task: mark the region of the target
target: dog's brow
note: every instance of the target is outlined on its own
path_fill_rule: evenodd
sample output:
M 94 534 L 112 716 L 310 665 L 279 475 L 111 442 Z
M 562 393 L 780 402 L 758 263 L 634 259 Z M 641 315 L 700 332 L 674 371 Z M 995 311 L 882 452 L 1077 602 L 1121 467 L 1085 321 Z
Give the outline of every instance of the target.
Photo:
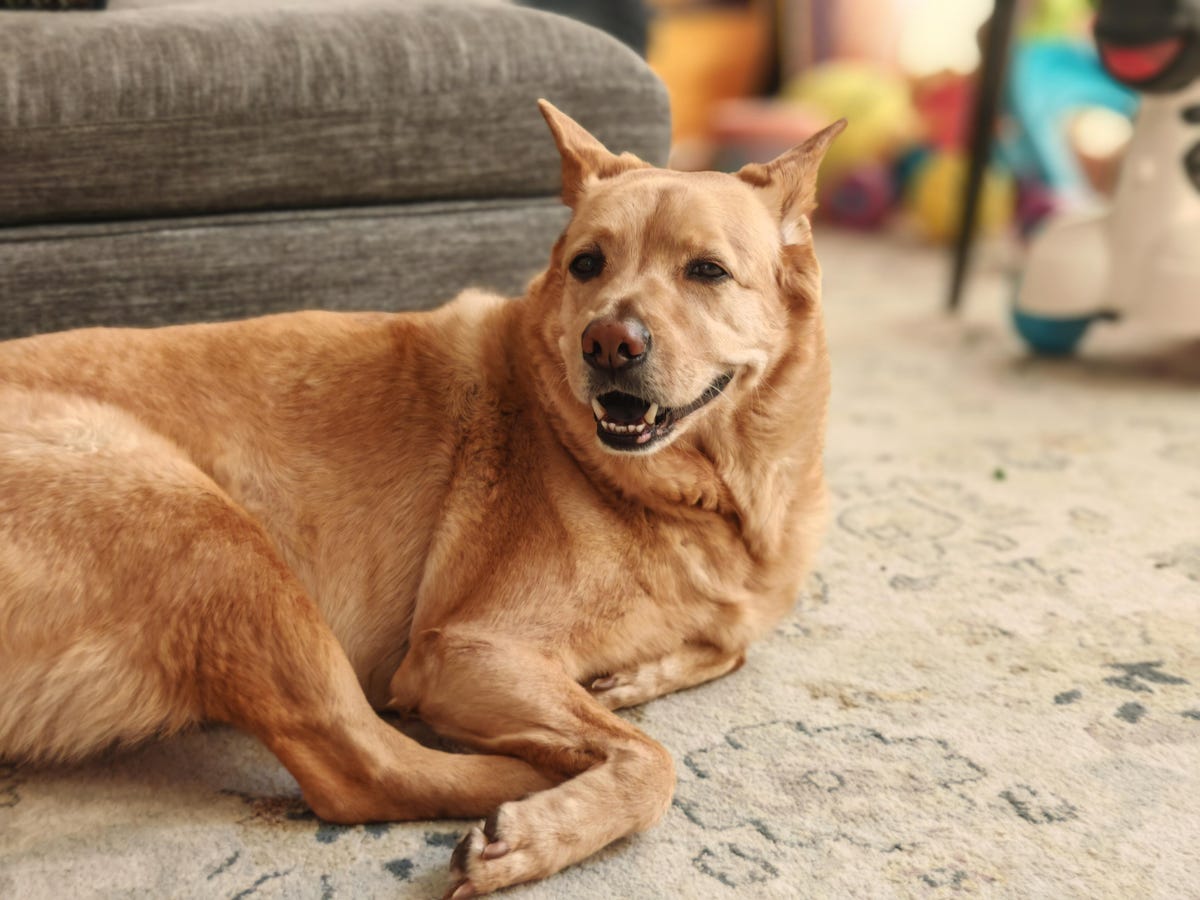
M 605 226 L 595 226 L 580 234 L 577 239 L 579 247 L 585 247 L 590 245 L 602 248 L 617 243 L 617 233 Z
M 737 247 L 722 238 L 712 238 L 708 237 L 698 240 L 686 237 L 682 237 L 674 243 L 682 262 L 688 262 L 701 259 L 724 263 L 723 264 L 735 262 L 738 258 Z
M 681 246 L 684 252 L 689 259 L 706 259 L 716 261 L 722 260 L 728 257 L 729 253 L 720 249 L 713 243 L 698 243 L 690 241 L 684 241 Z

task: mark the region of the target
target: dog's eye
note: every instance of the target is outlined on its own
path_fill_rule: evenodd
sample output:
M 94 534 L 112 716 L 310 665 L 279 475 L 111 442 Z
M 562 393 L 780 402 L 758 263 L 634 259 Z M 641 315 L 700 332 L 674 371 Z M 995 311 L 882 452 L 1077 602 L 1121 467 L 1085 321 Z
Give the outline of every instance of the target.
M 687 275 L 691 278 L 706 281 L 719 281 L 729 277 L 729 273 L 718 264 L 709 260 L 697 260 L 690 263 L 687 268 Z
M 574 276 L 580 280 L 585 281 L 599 274 L 604 267 L 604 256 L 595 252 L 583 252 L 574 257 L 569 266 L 570 270 Z

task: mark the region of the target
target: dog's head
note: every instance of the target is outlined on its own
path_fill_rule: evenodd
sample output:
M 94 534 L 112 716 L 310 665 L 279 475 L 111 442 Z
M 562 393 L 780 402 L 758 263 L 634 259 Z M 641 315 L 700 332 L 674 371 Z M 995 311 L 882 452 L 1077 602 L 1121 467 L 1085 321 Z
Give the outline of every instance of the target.
M 797 323 L 814 315 L 820 277 L 812 249 L 808 215 L 814 206 L 816 173 L 825 149 L 845 125 L 840 121 L 769 164 L 747 166 L 736 174 L 675 172 L 657 169 L 629 155 L 614 156 L 578 124 L 543 100 L 540 105 L 562 155 L 563 199 L 574 215 L 554 249 L 550 267 L 534 289 L 548 299 L 546 333 L 560 358 L 570 399 L 560 398 L 560 415 L 594 426 L 594 441 L 613 454 L 651 454 L 699 429 L 723 427 L 731 411 L 771 385 L 765 381 L 782 356 L 793 351 Z

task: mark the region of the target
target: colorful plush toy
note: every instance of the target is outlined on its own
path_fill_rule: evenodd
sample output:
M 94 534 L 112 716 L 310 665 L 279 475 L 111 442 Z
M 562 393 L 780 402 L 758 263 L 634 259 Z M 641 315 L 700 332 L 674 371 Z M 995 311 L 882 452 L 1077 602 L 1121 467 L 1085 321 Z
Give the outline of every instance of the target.
M 1048 354 L 1071 353 L 1094 321 L 1121 316 L 1157 319 L 1179 329 L 1200 332 L 1200 0 L 1101 0 L 1094 30 L 1102 62 L 1112 77 L 1145 94 L 1112 204 L 1098 212 L 1065 216 L 1052 220 L 1032 244 L 1014 315 L 1017 330 L 1035 351 Z
M 957 232 L 961 217 L 961 199 L 967 172 L 967 162 L 963 152 L 954 150 L 934 152 L 915 174 L 907 195 L 907 207 L 921 234 L 930 241 L 947 244 Z M 980 197 L 977 225 L 980 235 L 997 235 L 1009 228 L 1012 222 L 1016 199 L 1013 178 L 1004 170 L 992 168 L 986 173 Z
M 878 228 L 893 207 L 898 193 L 892 176 L 893 166 L 899 156 L 916 142 L 923 130 L 904 77 L 878 64 L 842 61 L 822 64 L 796 78 L 784 89 L 783 96 L 800 110 L 826 121 L 845 115 L 854 123 L 830 150 L 822 165 L 820 181 L 822 188 L 820 200 L 822 213 L 840 224 L 860 228 Z
M 837 177 L 864 162 L 885 160 L 914 140 L 921 130 L 907 85 L 901 76 L 880 66 L 850 61 L 840 61 L 820 65 L 802 75 L 786 86 L 782 94 L 786 100 L 797 102 L 805 109 L 821 111 L 832 117 L 844 116 L 854 121 L 854 127 L 847 130 L 831 148 L 822 166 L 822 176 Z

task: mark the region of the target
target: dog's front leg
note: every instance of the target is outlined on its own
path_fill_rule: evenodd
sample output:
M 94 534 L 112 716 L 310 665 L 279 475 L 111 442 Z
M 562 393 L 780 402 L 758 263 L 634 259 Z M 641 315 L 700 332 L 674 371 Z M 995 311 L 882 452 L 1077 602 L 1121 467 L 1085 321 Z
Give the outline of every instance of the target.
M 290 661 L 292 678 L 272 684 L 255 681 L 249 666 L 242 666 L 234 672 L 244 690 L 231 703 L 226 698 L 215 717 L 243 727 L 263 740 L 298 781 L 306 801 L 320 818 L 345 824 L 424 818 L 483 816 L 500 802 L 551 786 L 558 780 L 546 777 L 535 767 L 507 755 L 446 753 L 423 746 L 381 720 L 367 702 L 349 664 L 331 639 L 325 649 L 315 642 L 295 648 L 304 656 Z
M 393 681 L 394 705 L 414 711 L 443 734 L 494 752 L 516 755 L 541 769 L 570 777 L 559 786 L 498 807 L 483 826 L 468 833 L 453 855 L 451 896 L 456 900 L 549 875 L 582 859 L 622 836 L 645 829 L 659 820 L 670 804 L 675 782 L 674 762 L 665 748 L 596 702 L 550 654 L 491 630 L 450 626 L 421 632 Z

